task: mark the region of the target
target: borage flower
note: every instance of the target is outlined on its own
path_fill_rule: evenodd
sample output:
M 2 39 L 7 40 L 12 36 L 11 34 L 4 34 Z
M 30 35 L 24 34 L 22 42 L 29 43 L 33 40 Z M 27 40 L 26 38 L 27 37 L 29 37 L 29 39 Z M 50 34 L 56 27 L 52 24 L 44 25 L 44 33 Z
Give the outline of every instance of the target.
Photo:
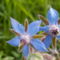
M 37 38 L 41 37 L 39 35 L 35 35 L 38 31 L 39 33 L 39 29 L 41 22 L 42 21 L 35 21 L 31 23 L 28 25 L 28 21 L 26 19 L 24 25 L 23 27 L 23 25 L 18 23 L 17 21 L 12 18 L 11 19 L 12 26 L 14 31 L 16 32 L 17 36 L 12 39 L 12 40 L 6 42 L 14 46 L 21 46 L 22 44 L 22 51 L 24 56 L 27 57 L 29 53 L 31 50 L 32 49 L 28 46 L 32 46 L 37 50 L 42 52 L 46 52 L 48 50 L 44 47 L 46 46 Z M 36 38 L 36 39 L 35 40 L 35 38 Z
M 43 31 L 47 33 L 47 35 L 44 41 L 43 41 L 46 46 L 48 48 L 51 44 L 53 42 L 53 48 L 56 48 L 56 37 L 58 39 L 60 38 L 59 32 L 60 33 L 60 28 L 59 27 L 60 27 L 60 25 L 58 24 L 59 16 L 58 12 L 55 9 L 51 8 L 49 9 L 47 16 L 48 19 L 46 20 L 46 22 L 47 22 L 47 20 L 48 20 L 48 23 L 47 23 L 48 25 L 42 27 L 40 27 L 40 31 Z M 44 21 L 45 21 L 45 20 Z

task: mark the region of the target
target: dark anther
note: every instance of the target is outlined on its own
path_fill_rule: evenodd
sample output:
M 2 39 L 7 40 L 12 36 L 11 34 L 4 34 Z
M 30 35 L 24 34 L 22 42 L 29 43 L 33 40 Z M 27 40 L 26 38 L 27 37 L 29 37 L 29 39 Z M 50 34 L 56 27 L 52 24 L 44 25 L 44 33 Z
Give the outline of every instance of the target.
M 52 34 L 57 35 L 58 31 L 56 30 L 54 30 L 53 29 Z

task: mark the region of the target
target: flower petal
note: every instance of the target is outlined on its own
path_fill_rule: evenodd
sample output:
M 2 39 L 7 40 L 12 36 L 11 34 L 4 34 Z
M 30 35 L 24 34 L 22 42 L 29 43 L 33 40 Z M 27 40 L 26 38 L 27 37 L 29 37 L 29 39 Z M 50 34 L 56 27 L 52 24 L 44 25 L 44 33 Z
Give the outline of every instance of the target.
M 25 45 L 22 50 L 24 58 L 25 57 L 27 57 L 29 53 L 29 49 L 28 45 Z
M 59 23 L 58 28 L 60 28 L 60 24 Z
M 37 39 L 33 39 L 32 41 L 31 39 L 31 43 L 33 47 L 37 50 L 41 52 L 47 52 L 48 51 L 43 43 L 42 41 L 41 43 L 41 41 Z
M 51 8 L 50 8 L 47 15 L 49 22 L 49 24 L 57 24 L 58 22 L 59 15 L 57 11 L 55 9 Z
M 43 31 L 48 33 L 49 31 L 49 26 L 48 25 L 46 26 L 41 27 L 40 26 L 39 31 Z
M 18 37 L 16 37 L 11 40 L 10 40 L 6 42 L 13 46 L 18 46 L 20 43 L 20 37 L 16 36 Z
M 18 23 L 15 19 L 11 18 L 11 23 L 14 30 L 16 32 L 20 33 L 24 33 L 24 26 L 23 25 Z
M 52 42 L 52 38 L 49 34 L 48 36 L 46 36 L 45 40 L 42 42 L 45 44 L 46 48 L 50 48 L 48 47 L 50 46 Z
M 39 31 L 39 29 L 41 22 L 40 20 L 36 21 L 35 21 L 30 24 L 29 23 L 28 29 L 28 33 L 33 36 L 34 35 Z

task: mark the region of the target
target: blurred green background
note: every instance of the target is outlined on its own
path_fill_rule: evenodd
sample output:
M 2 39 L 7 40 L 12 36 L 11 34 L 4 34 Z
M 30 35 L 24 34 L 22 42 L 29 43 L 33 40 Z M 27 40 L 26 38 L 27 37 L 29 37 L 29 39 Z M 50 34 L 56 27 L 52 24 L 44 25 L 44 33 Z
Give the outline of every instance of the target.
M 40 18 L 37 17 L 38 14 L 44 15 L 42 16 L 46 16 L 48 8 L 50 7 L 48 6 L 51 6 L 57 10 L 59 13 L 60 11 L 60 0 L 0 0 L 0 60 L 21 60 L 21 54 L 17 52 L 17 48 L 10 45 L 6 43 L 6 41 L 11 39 L 12 37 L 13 39 L 14 34 L 8 30 L 11 28 L 10 17 L 12 17 L 19 21 L 19 22 L 23 24 L 23 23 L 26 17 L 27 18 L 29 19 L 29 22 L 31 22 Z

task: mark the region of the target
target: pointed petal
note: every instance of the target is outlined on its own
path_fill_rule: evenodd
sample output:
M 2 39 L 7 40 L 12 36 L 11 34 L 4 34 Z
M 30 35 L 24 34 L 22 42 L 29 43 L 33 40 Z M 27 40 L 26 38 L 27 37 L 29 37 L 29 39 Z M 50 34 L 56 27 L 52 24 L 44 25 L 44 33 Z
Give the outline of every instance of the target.
M 57 38 L 57 40 L 60 40 L 60 35 L 58 35 Z
M 43 31 L 48 33 L 49 31 L 49 26 L 48 25 L 46 26 L 41 27 L 40 26 L 39 31 Z
M 42 43 L 41 41 L 37 39 L 33 39 L 32 41 L 31 39 L 31 43 L 33 47 L 37 50 L 41 52 L 47 52 L 49 50 L 46 49 L 44 43 L 43 45 L 43 41 Z
M 45 40 L 42 42 L 45 44 L 46 48 L 50 48 L 48 47 L 50 46 L 52 42 L 52 38 L 49 34 L 48 36 L 46 36 Z
M 24 29 L 23 25 L 18 23 L 15 19 L 11 18 L 11 23 L 14 30 L 19 33 L 24 33 Z
M 16 36 L 18 37 L 16 37 L 11 40 L 7 41 L 7 43 L 13 46 L 18 46 L 20 43 L 20 37 Z
M 27 57 L 29 53 L 29 49 L 28 45 L 25 45 L 22 50 L 24 58 L 25 57 Z
M 39 32 L 39 29 L 41 22 L 40 20 L 36 21 L 35 21 L 30 24 L 29 23 L 28 29 L 28 33 L 33 36 L 34 35 L 38 32 Z
M 59 15 L 57 11 L 55 9 L 51 8 L 50 7 L 50 11 L 49 9 L 47 16 L 49 21 L 49 24 L 57 24 L 58 22 Z

